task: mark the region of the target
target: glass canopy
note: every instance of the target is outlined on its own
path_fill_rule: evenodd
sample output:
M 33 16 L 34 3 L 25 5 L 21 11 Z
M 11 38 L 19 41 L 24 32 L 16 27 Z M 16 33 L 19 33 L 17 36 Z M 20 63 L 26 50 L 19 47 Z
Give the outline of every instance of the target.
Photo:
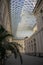
M 37 1 L 38 0 L 11 0 L 10 4 L 11 3 L 10 7 L 11 5 L 11 17 L 12 23 L 13 33 L 16 39 L 17 38 L 22 38 L 26 36 L 28 36 L 28 37 L 33 33 L 32 28 L 36 22 L 36 20 L 32 12 L 34 8 Z M 27 35 L 27 33 L 28 33 L 28 34 Z

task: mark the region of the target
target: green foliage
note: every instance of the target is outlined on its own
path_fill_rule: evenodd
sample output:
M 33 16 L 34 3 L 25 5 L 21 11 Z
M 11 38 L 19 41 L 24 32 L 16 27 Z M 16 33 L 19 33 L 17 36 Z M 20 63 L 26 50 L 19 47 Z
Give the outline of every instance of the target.
M 6 38 L 10 37 L 10 36 L 13 37 L 13 35 L 8 33 L 2 26 L 2 25 L 0 25 L 0 59 L 2 64 L 2 60 L 5 60 L 5 58 L 8 58 L 7 52 L 6 51 L 11 51 L 14 55 L 16 59 L 18 55 L 20 56 L 20 60 L 22 65 L 22 57 L 19 51 L 19 47 L 21 47 L 21 45 L 15 42 L 9 42 L 6 40 Z M 4 62 L 4 61 L 3 61 Z M 3 64 L 4 64 L 4 63 Z

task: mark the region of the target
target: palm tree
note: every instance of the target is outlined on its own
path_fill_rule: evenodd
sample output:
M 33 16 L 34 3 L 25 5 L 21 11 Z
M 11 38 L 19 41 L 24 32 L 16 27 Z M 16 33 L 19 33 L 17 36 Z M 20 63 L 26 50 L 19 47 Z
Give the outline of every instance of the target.
M 19 53 L 21 63 L 22 65 L 22 57 L 19 51 L 19 45 L 21 48 L 21 45 L 15 42 L 9 42 L 5 39 L 9 37 L 9 36 L 13 37 L 13 35 L 8 33 L 3 27 L 4 26 L 0 25 L 0 65 L 5 65 L 5 57 L 7 60 L 8 56 L 7 51 L 11 51 L 11 53 L 13 53 L 16 59 Z

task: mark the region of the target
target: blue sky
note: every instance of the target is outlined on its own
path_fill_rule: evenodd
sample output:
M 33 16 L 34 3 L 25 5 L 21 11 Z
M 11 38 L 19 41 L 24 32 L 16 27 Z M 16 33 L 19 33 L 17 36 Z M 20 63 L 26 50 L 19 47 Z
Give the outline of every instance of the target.
M 36 2 L 36 0 L 11 0 L 11 13 L 12 27 L 12 31 L 13 33 L 15 38 L 18 39 L 22 39 L 27 36 L 30 37 L 33 33 L 32 28 L 36 22 L 36 19 L 32 12 L 35 6 Z

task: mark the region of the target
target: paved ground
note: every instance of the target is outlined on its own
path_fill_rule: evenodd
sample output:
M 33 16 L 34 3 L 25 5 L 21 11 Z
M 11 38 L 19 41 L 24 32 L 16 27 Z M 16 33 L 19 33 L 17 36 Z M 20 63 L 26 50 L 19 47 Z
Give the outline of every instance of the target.
M 34 56 L 22 55 L 23 59 L 23 64 L 22 65 L 43 65 L 43 58 L 36 57 Z M 13 55 L 7 60 L 6 65 L 21 65 L 20 61 L 19 57 L 16 59 L 15 60 Z

